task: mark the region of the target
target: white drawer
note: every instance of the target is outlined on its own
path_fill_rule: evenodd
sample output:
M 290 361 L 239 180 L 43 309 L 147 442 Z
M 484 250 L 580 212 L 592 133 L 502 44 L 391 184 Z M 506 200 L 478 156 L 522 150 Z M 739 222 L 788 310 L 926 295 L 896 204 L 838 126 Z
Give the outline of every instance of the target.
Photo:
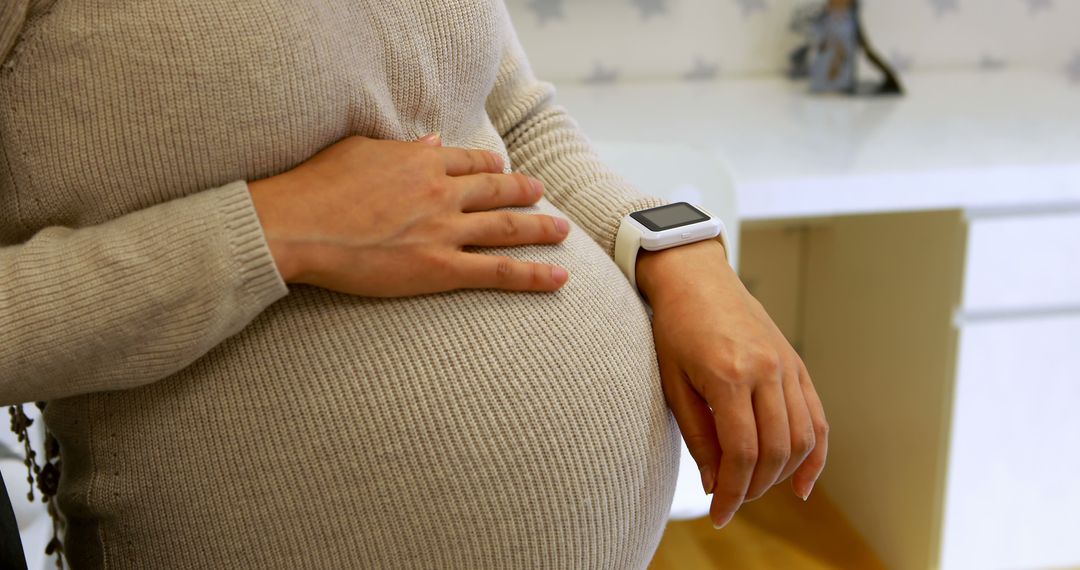
M 1080 466 L 1080 413 L 1080 371 L 1074 363 L 1080 344 L 1080 313 L 1027 319 L 1017 318 L 966 323 L 960 332 L 957 378 L 955 388 L 945 502 L 942 569 L 1054 568 L 1080 566 L 1080 542 L 1075 537 L 1080 525 L 1080 485 L 1076 484 Z
M 1080 307 L 1080 210 L 1072 212 L 977 218 L 970 219 L 963 303 L 964 312 L 994 312 L 1037 311 L 1052 308 Z

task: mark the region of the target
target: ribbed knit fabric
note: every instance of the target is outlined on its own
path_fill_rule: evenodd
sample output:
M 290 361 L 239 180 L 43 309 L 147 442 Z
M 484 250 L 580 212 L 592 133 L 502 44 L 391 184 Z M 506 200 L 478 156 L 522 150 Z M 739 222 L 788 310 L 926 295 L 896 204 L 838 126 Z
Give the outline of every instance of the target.
M 554 101 L 553 87 L 534 78 L 502 3 L 489 0 L 318 0 L 313 2 L 196 0 L 5 0 L 0 12 L 0 403 L 49 400 L 45 421 L 61 441 L 63 466 L 59 503 L 69 526 L 65 545 L 74 568 L 644 568 L 658 545 L 674 488 L 678 449 L 677 429 L 663 400 L 649 322 L 639 299 L 611 260 L 617 223 L 628 211 L 664 203 L 632 188 L 602 165 L 572 119 Z M 548 194 L 537 206 L 510 210 L 569 216 L 572 232 L 562 244 L 473 249 L 566 266 L 572 279 L 555 294 L 468 290 L 400 299 L 361 298 L 283 282 L 271 258 L 245 182 L 283 172 L 348 134 L 407 141 L 440 130 L 446 145 L 503 152 L 512 168 L 544 180 Z

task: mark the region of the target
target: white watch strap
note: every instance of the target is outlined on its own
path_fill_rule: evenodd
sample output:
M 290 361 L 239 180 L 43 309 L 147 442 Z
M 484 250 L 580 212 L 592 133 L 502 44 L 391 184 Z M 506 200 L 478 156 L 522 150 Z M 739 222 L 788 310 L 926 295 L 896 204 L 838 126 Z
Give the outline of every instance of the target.
M 636 279 L 636 261 L 640 249 L 642 234 L 640 229 L 633 223 L 629 215 L 621 221 L 615 242 L 614 260 L 635 290 L 638 290 Z M 729 242 L 726 232 L 726 228 L 721 219 L 703 208 L 696 206 L 719 223 L 719 236 L 729 263 L 731 254 L 727 250 Z
M 614 260 L 627 278 L 634 289 L 637 290 L 636 277 L 636 260 L 640 248 L 641 232 L 636 226 L 624 218 L 620 225 L 615 242 Z

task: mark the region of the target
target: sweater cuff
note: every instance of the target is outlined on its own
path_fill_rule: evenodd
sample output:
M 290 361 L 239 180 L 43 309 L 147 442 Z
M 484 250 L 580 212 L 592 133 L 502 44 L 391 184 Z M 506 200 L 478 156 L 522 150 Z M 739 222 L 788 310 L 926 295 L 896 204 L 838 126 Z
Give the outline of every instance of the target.
M 277 267 L 272 255 L 246 181 L 239 180 L 215 189 L 220 205 L 219 211 L 224 218 L 223 224 L 226 229 L 231 254 L 244 296 L 239 300 L 246 314 L 256 314 L 289 292 L 288 287 Z

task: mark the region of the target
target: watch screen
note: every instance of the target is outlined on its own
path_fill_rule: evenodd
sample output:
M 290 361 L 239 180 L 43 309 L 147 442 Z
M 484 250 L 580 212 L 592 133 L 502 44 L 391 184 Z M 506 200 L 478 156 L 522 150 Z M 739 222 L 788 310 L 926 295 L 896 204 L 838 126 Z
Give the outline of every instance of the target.
M 680 202 L 636 212 L 630 214 L 633 218 L 653 231 L 662 231 L 708 220 L 708 216 L 702 212 L 685 202 Z

